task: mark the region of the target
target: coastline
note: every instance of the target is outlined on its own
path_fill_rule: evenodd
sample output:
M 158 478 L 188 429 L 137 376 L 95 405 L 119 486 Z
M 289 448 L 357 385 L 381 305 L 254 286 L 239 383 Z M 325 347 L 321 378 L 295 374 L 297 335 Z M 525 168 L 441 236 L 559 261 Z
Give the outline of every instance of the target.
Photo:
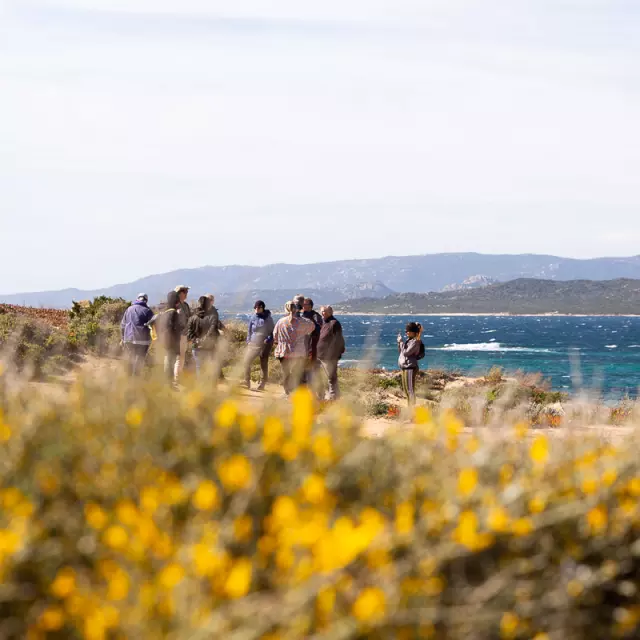
M 336 315 L 349 316 L 379 316 L 384 317 L 389 316 L 410 317 L 414 316 L 435 317 L 589 317 L 600 318 L 598 317 L 631 318 L 640 317 L 640 314 L 582 314 L 560 313 L 524 313 L 520 314 L 503 312 L 493 313 L 473 313 L 465 312 L 443 313 L 423 313 L 419 312 L 407 313 L 391 313 L 369 312 L 346 312 L 336 309 L 334 311 Z

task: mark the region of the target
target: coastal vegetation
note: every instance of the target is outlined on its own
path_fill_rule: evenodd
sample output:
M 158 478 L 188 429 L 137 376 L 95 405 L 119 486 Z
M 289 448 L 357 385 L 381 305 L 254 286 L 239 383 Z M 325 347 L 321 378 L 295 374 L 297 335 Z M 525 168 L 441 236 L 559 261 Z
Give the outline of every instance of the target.
M 0 636 L 4 638 L 170 639 L 215 638 L 247 639 L 474 638 L 634 638 L 639 629 L 640 459 L 636 437 L 610 442 L 584 432 L 557 438 L 506 411 L 500 417 L 502 438 L 489 438 L 487 429 L 466 431 L 456 411 L 447 407 L 417 407 L 409 426 L 400 424 L 374 439 L 362 428 L 358 407 L 346 402 L 322 408 L 304 387 L 287 403 L 272 401 L 256 407 L 249 398 L 188 383 L 178 395 L 155 377 L 133 381 L 118 371 L 78 378 L 55 394 L 45 394 L 6 371 L 0 379 L 0 568 L 3 582 L 0 601 Z M 488 374 L 490 385 L 504 384 L 501 372 Z M 386 390 L 396 388 L 393 382 L 377 383 Z

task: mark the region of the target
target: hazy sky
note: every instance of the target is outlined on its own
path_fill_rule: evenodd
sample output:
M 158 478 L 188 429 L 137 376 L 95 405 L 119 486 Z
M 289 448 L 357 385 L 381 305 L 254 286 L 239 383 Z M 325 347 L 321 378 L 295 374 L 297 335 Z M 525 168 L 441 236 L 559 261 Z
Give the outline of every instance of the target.
M 578 257 L 640 254 L 640 2 L 634 0 L 213 0 L 0 0 L 0 292 L 103 286 L 177 268 L 216 264 L 295 262 L 449 251 L 552 253 Z

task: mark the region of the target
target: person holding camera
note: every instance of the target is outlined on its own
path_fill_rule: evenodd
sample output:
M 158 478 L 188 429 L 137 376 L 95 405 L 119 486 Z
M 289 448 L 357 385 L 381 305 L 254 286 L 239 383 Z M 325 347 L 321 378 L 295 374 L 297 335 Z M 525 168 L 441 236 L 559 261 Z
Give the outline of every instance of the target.
M 398 362 L 402 377 L 402 385 L 410 407 L 414 406 L 416 401 L 415 392 L 415 383 L 419 366 L 419 360 L 423 358 L 425 354 L 425 350 L 422 341 L 422 334 L 423 328 L 419 323 L 413 322 L 409 322 L 406 326 L 405 330 L 406 334 L 406 340 L 402 338 L 402 334 L 398 334 L 397 340 L 399 355 Z

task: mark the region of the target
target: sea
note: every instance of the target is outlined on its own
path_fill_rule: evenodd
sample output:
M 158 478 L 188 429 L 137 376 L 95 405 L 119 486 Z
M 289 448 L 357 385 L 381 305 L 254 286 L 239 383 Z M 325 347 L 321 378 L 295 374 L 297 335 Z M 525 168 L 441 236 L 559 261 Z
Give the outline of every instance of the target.
M 552 388 L 572 394 L 585 389 L 597 394 L 605 400 L 614 402 L 626 397 L 637 398 L 640 385 L 640 317 L 560 316 L 434 316 L 352 315 L 337 316 L 342 324 L 347 348 L 341 366 L 356 366 L 360 363 L 391 370 L 397 368 L 396 337 L 410 319 L 422 323 L 426 355 L 420 367 L 454 370 L 470 376 L 484 374 L 493 366 L 502 367 L 507 374 L 518 371 L 541 374 L 550 383 Z

